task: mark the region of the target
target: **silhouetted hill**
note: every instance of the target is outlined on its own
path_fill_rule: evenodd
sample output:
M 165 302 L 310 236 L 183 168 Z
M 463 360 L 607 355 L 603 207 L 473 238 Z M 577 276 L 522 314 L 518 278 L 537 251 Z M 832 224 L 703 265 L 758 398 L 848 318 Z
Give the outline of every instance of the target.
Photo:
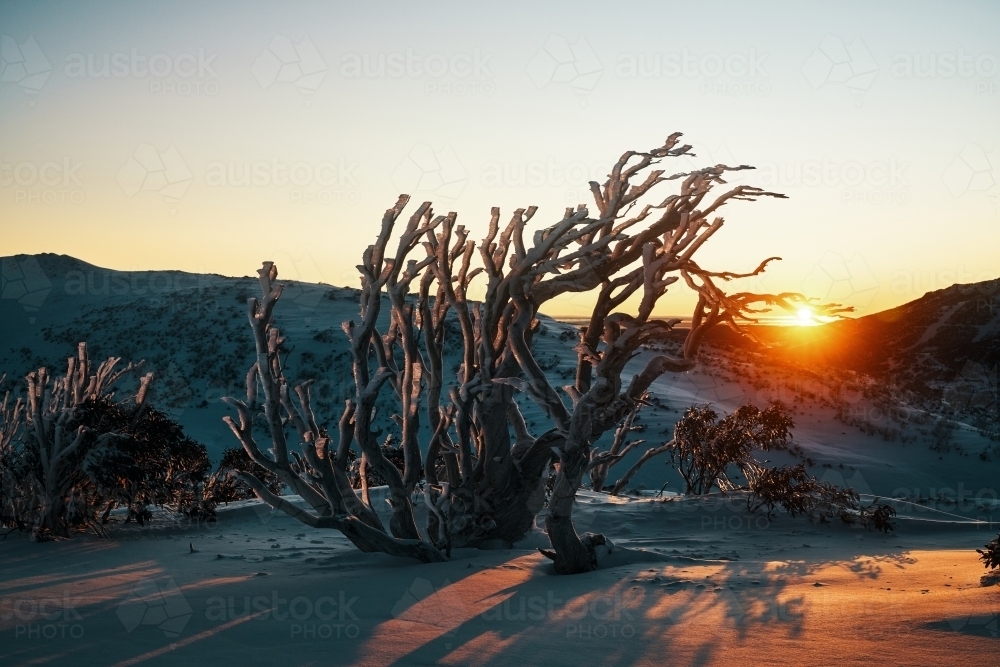
M 752 328 L 756 335 L 771 347 L 765 350 L 725 329 L 716 330 L 710 339 L 724 347 L 757 351 L 776 362 L 792 364 L 818 371 L 834 368 L 866 374 L 923 400 L 943 399 L 960 407 L 997 408 L 997 375 L 1000 358 L 1000 279 L 972 284 L 959 284 L 928 293 L 913 301 L 886 311 L 853 319 L 844 319 L 813 327 L 788 327 L 760 326 Z

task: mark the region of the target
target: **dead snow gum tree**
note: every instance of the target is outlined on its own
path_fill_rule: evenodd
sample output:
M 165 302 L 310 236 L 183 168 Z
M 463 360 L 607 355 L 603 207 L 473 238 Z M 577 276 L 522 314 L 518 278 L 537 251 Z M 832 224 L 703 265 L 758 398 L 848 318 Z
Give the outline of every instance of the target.
M 363 253 L 359 319 L 342 325 L 352 348 L 355 397 L 346 403 L 335 445 L 311 412 L 308 382 L 290 388 L 277 354 L 282 340 L 271 315 L 281 293 L 275 266 L 268 261 L 260 271 L 262 298 L 248 300 L 258 359 L 247 375 L 247 400 L 226 399 L 239 413 L 227 421 L 252 459 L 275 474 L 314 509 L 308 512 L 271 493 L 253 476 L 242 475 L 263 500 L 309 524 L 337 528 L 363 551 L 379 551 L 431 561 L 442 560 L 453 546 L 475 546 L 487 540 L 516 541 L 529 530 L 541 509 L 553 550 L 545 551 L 561 574 L 596 568 L 595 546 L 605 541 L 602 535 L 576 534 L 570 513 L 584 473 L 596 469 L 598 478 L 634 444 L 595 457 L 593 443 L 617 425 L 623 436 L 652 383 L 664 373 L 693 369 L 706 332 L 719 323 L 736 329 L 773 305 L 790 310 L 807 300 L 799 294 L 724 293 L 719 283 L 764 272 L 771 257 L 747 273 L 704 270 L 695 259 L 698 250 L 724 226 L 718 210 L 731 201 L 784 196 L 742 184 L 710 197 L 727 173 L 752 167 L 719 165 L 672 175 L 657 166 L 667 159 L 693 155 L 674 133 L 657 149 L 622 154 L 604 183 L 590 182 L 596 213 L 584 206 L 566 210 L 562 219 L 525 237 L 536 208 L 517 209 L 503 226 L 499 208 L 493 208 L 486 235 L 476 244 L 454 214 L 434 215 L 429 201 L 411 213 L 391 252 L 393 232 L 410 198 L 404 195 L 384 215 L 377 239 Z M 580 330 L 575 382 L 557 392 L 531 352 L 541 306 L 566 293 L 593 293 L 595 302 L 588 324 Z M 625 366 L 644 345 L 666 339 L 679 321 L 656 319 L 653 310 L 670 285 L 680 280 L 699 297 L 679 355 L 657 354 L 624 384 Z M 396 426 L 406 462 L 402 473 L 384 456 L 373 427 L 375 399 L 388 383 L 397 398 Z M 370 467 L 389 483 L 390 526 L 383 526 L 363 485 L 359 494 L 347 481 L 348 451 L 356 440 L 364 468 Z M 457 375 L 448 383 L 443 364 L 449 315 L 457 322 L 461 337 L 461 362 Z M 551 428 L 531 434 L 513 397 L 523 391 L 545 412 Z M 262 407 L 269 426 L 272 456 L 262 453 L 252 434 L 253 413 Z M 414 498 L 421 481 L 429 519 L 422 531 L 415 519 Z M 432 433 L 423 457 L 418 437 L 422 412 Z M 289 451 L 283 427 L 292 423 L 299 437 L 299 451 Z M 550 466 L 558 468 L 553 491 L 546 504 L 543 481 Z M 391 310 L 387 331 L 376 331 L 385 293 Z M 469 299 L 470 283 L 479 277 L 485 284 L 482 300 Z M 669 182 L 680 185 L 678 192 L 659 194 Z M 628 300 L 639 301 L 634 313 L 621 310 Z M 834 306 L 812 306 L 822 313 L 837 312 Z

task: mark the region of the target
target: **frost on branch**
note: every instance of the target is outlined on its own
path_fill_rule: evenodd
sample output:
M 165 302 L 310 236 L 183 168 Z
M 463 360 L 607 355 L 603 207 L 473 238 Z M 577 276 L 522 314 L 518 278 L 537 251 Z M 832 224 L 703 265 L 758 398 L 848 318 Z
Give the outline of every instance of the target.
M 415 208 L 390 251 L 394 228 L 409 199 L 404 195 L 385 213 L 377 239 L 363 253 L 359 319 L 342 325 L 351 345 L 355 396 L 345 406 L 336 447 L 311 413 L 308 382 L 290 389 L 277 353 L 282 339 L 271 318 L 281 290 L 273 263 L 260 270 L 263 300 L 251 299 L 249 315 L 257 347 L 257 361 L 247 376 L 247 401 L 230 400 L 240 420 L 227 420 L 251 458 L 300 495 L 313 510 L 305 511 L 263 488 L 253 476 L 243 476 L 263 500 L 309 523 L 339 528 L 363 550 L 399 553 L 426 560 L 444 558 L 453 546 L 475 546 L 492 539 L 509 544 L 523 537 L 543 508 L 555 569 L 564 574 L 596 568 L 595 547 L 604 536 L 576 534 L 570 513 L 585 471 L 596 488 L 602 487 L 611 466 L 643 442 L 625 442 L 630 426 L 652 383 L 665 372 L 682 372 L 694 368 L 705 333 L 718 324 L 746 333 L 741 326 L 775 306 L 791 311 L 810 301 L 800 294 L 725 293 L 722 283 L 763 273 L 772 257 L 745 273 L 704 269 L 695 255 L 724 226 L 718 210 L 729 202 L 784 196 L 742 184 L 713 195 L 727 173 L 751 167 L 718 165 L 674 174 L 661 167 L 664 161 L 693 154 L 676 133 L 650 152 L 625 152 L 602 183 L 590 183 L 595 207 L 568 208 L 552 225 L 529 231 L 536 207 L 517 209 L 503 225 L 499 208 L 492 209 L 486 234 L 477 244 L 453 212 L 435 216 L 428 201 Z M 558 391 L 531 352 L 541 306 L 566 293 L 591 293 L 596 302 L 578 343 L 575 382 Z M 639 373 L 623 382 L 624 368 L 643 345 L 664 340 L 679 322 L 656 317 L 657 302 L 674 283 L 696 292 L 697 302 L 680 353 L 655 355 Z M 383 527 L 363 488 L 359 497 L 346 481 L 347 452 L 356 440 L 363 462 L 388 482 L 392 515 L 388 528 Z M 394 419 L 405 457 L 402 472 L 383 456 L 372 427 L 374 405 L 380 391 L 392 391 L 399 409 Z M 532 434 L 513 398 L 522 391 L 543 410 L 549 428 Z M 447 377 L 443 360 L 449 347 L 449 318 L 457 324 L 462 356 L 455 377 Z M 262 406 L 271 436 L 271 456 L 260 451 L 252 432 L 253 414 Z M 618 427 L 612 452 L 593 454 L 593 445 L 605 432 Z M 300 450 L 289 452 L 282 427 L 286 421 L 296 427 Z M 417 527 L 413 505 L 418 496 L 427 503 L 428 524 Z M 375 330 L 386 293 L 391 309 L 387 331 Z M 431 434 L 423 458 L 418 436 L 423 413 Z M 551 469 L 557 470 L 551 496 L 546 503 L 543 481 Z M 809 304 L 821 316 L 847 309 Z M 477 278 L 482 300 L 469 299 L 470 286 Z

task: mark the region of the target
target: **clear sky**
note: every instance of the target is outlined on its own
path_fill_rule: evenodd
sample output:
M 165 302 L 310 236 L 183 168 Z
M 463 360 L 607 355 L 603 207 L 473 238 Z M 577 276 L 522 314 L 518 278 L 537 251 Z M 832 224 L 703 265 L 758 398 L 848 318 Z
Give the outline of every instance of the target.
M 0 3 L 3 71 L 0 94 L 0 255 L 56 251 L 115 269 L 169 269 L 249 275 L 266 259 L 275 259 L 284 277 L 354 285 L 356 259 L 376 233 L 381 214 L 402 191 L 459 213 L 459 221 L 480 232 L 492 207 L 541 206 L 536 220 L 551 224 L 566 206 L 589 200 L 585 181 L 600 177 L 623 150 L 653 148 L 672 132 L 683 131 L 700 158 L 677 169 L 721 162 L 754 164 L 760 168 L 739 180 L 784 192 L 791 198 L 727 206 L 727 225 L 702 255 L 705 267 L 745 271 L 769 255 L 785 259 L 747 289 L 800 292 L 856 306 L 862 314 L 898 305 L 932 289 L 1000 276 L 1000 29 L 1000 2 L 795 2 L 467 3 L 312 2 Z M 683 314 L 693 300 L 676 286 L 660 310 Z M 587 307 L 580 297 L 548 306 L 550 314 L 572 315 Z

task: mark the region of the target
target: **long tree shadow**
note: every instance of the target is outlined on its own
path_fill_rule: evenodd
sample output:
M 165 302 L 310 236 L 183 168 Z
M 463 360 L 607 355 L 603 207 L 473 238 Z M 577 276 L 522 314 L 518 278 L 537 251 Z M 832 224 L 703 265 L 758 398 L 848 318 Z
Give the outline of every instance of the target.
M 77 644 L 8 646 L 0 655 L 15 662 L 59 655 L 71 660 L 81 646 L 123 659 L 155 659 L 162 647 L 177 642 L 173 658 L 225 656 L 232 645 L 302 660 L 308 657 L 357 664 L 465 664 L 492 665 L 566 663 L 704 665 L 718 661 L 724 652 L 758 645 L 762 639 L 793 643 L 807 638 L 826 617 L 846 582 L 873 589 L 885 587 L 884 578 L 915 562 L 897 538 L 880 538 L 842 526 L 816 526 L 802 520 L 775 519 L 757 534 L 712 531 L 700 513 L 664 513 L 662 507 L 608 512 L 590 525 L 616 538 L 615 523 L 632 525 L 610 554 L 601 555 L 602 569 L 582 575 L 555 576 L 547 559 L 528 549 L 457 552 L 452 562 L 426 565 L 344 550 L 327 538 L 326 556 L 285 562 L 277 577 L 255 577 L 252 565 L 207 553 L 138 561 L 134 551 L 102 564 L 101 571 L 88 571 L 71 563 L 74 557 L 100 555 L 103 542 L 57 545 L 65 557 L 40 569 L 32 567 L 30 549 L 8 550 L 13 568 L 4 570 L 0 585 L 22 597 L 49 595 L 53 587 L 83 585 L 92 595 L 81 608 L 88 634 Z M 174 575 L 192 614 L 178 641 L 164 636 L 158 626 L 129 630 L 121 608 L 134 583 L 142 579 L 161 580 Z M 357 616 L 352 635 L 327 639 L 306 633 L 314 617 L 296 625 L 296 619 L 254 618 L 253 601 L 263 595 L 271 606 L 277 594 L 287 612 L 295 596 L 336 598 Z M 867 641 L 881 641 L 901 624 L 884 625 L 885 619 L 906 621 L 905 610 L 876 600 L 844 629 Z M 251 524 L 232 524 L 226 537 L 242 536 Z M 188 560 L 199 565 L 196 572 L 176 564 Z M 771 550 L 754 558 L 758 543 Z M 286 535 L 278 552 L 292 543 L 293 535 Z M 231 549 L 258 549 L 261 544 L 252 543 Z M 660 522 L 659 533 L 646 532 Z
M 547 563 L 532 555 L 534 569 L 536 575 L 489 593 L 484 599 L 488 604 L 484 611 L 466 606 L 464 621 L 395 657 L 391 664 L 450 664 L 507 665 L 519 662 L 545 663 L 569 655 L 587 655 L 587 664 L 633 664 L 648 661 L 655 655 L 672 655 L 671 664 L 708 665 L 722 641 L 746 642 L 757 629 L 766 628 L 770 635 L 794 639 L 801 635 L 812 604 L 800 590 L 790 591 L 790 584 L 835 566 L 862 577 L 878 578 L 881 565 L 869 563 L 858 569 L 855 564 L 821 559 L 779 563 L 742 562 L 662 565 L 650 568 L 623 567 L 570 577 L 536 576 L 550 569 Z M 422 601 L 425 623 L 455 614 L 457 594 L 444 589 Z M 899 554 L 884 554 L 887 563 L 906 556 Z M 358 657 L 364 663 L 364 651 Z
M 703 557 L 706 552 L 725 552 L 734 548 L 724 537 L 699 534 L 698 525 L 705 526 L 699 513 L 672 515 L 672 533 L 652 542 L 641 534 L 631 542 L 643 550 L 620 549 L 611 568 L 569 577 L 548 576 L 552 566 L 536 555 L 518 558 L 520 568 L 530 563 L 533 574 L 504 586 L 482 587 L 480 600 L 487 608 L 456 605 L 456 595 L 445 588 L 423 600 L 420 616 L 427 624 L 451 614 L 447 629 L 411 645 L 387 663 L 396 664 L 458 664 L 501 665 L 561 661 L 568 655 L 585 656 L 587 664 L 641 664 L 669 654 L 671 664 L 703 665 L 714 661 L 721 646 L 751 645 L 765 633 L 768 638 L 793 641 L 802 637 L 810 623 L 816 623 L 837 604 L 837 589 L 823 580 L 828 577 L 874 589 L 881 578 L 917 562 L 897 540 L 838 524 L 823 526 L 785 517 L 769 522 L 763 539 L 774 551 L 762 558 L 739 560 Z M 887 623 L 895 627 L 908 619 L 899 604 L 876 597 L 850 603 L 863 605 L 847 630 L 865 642 L 885 640 Z M 802 543 L 805 535 L 834 540 L 818 550 Z M 657 542 L 675 547 L 669 550 L 644 548 Z M 365 664 L 367 655 L 363 646 L 356 657 Z M 633 529 L 642 523 L 629 516 Z M 599 520 L 590 524 L 605 531 Z

